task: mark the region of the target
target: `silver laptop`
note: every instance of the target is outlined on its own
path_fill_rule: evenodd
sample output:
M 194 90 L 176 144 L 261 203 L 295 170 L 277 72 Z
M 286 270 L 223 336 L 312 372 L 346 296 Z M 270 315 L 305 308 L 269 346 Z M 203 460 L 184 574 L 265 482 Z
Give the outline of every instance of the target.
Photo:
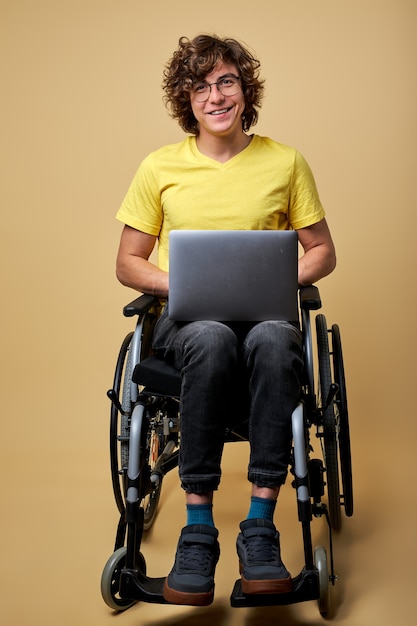
M 171 319 L 178 321 L 214 320 L 221 321 L 231 321 L 298 320 L 297 292 L 298 288 L 298 239 L 296 231 L 258 230 L 218 231 L 204 230 L 176 230 L 170 232 L 169 247 L 169 287 L 168 312 Z

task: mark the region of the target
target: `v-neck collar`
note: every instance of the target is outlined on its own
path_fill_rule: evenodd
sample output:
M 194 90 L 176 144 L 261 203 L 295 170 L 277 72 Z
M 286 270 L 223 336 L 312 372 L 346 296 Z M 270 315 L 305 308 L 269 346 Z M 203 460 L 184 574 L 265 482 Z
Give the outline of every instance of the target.
M 246 154 L 248 150 L 250 150 L 252 145 L 254 142 L 255 134 L 249 135 L 250 139 L 249 143 L 239 152 L 233 156 L 229 159 L 223 162 L 216 159 L 207 155 L 200 151 L 197 145 L 197 141 L 195 136 L 189 137 L 191 149 L 195 156 L 202 160 L 205 160 L 209 162 L 214 165 L 216 165 L 220 168 L 226 167 L 237 159 L 241 157 Z

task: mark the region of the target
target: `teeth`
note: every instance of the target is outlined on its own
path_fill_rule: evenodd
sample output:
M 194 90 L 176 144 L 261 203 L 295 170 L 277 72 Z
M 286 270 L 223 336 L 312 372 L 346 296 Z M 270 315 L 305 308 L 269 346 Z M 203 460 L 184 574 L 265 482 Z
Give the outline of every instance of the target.
M 226 108 L 222 110 L 213 111 L 211 114 L 213 115 L 217 115 L 222 114 L 228 111 L 228 109 Z

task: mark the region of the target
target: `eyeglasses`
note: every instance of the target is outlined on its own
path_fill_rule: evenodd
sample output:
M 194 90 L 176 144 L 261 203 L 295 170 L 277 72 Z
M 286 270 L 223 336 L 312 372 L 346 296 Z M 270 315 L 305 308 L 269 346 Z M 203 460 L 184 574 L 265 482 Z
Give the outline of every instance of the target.
M 216 82 L 210 84 L 206 83 L 198 83 L 193 86 L 192 91 L 197 102 L 203 102 L 209 99 L 211 88 L 215 85 L 220 93 L 226 96 L 231 96 L 237 94 L 240 87 L 239 83 L 240 77 L 229 75 L 223 77 Z

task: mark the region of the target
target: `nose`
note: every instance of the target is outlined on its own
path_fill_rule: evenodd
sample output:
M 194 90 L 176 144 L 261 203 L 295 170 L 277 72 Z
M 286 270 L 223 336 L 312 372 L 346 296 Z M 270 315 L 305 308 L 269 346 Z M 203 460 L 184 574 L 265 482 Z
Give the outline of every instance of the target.
M 217 83 L 214 83 L 210 84 L 210 91 L 209 98 L 210 102 L 218 102 L 223 100 L 224 96 L 218 88 Z

